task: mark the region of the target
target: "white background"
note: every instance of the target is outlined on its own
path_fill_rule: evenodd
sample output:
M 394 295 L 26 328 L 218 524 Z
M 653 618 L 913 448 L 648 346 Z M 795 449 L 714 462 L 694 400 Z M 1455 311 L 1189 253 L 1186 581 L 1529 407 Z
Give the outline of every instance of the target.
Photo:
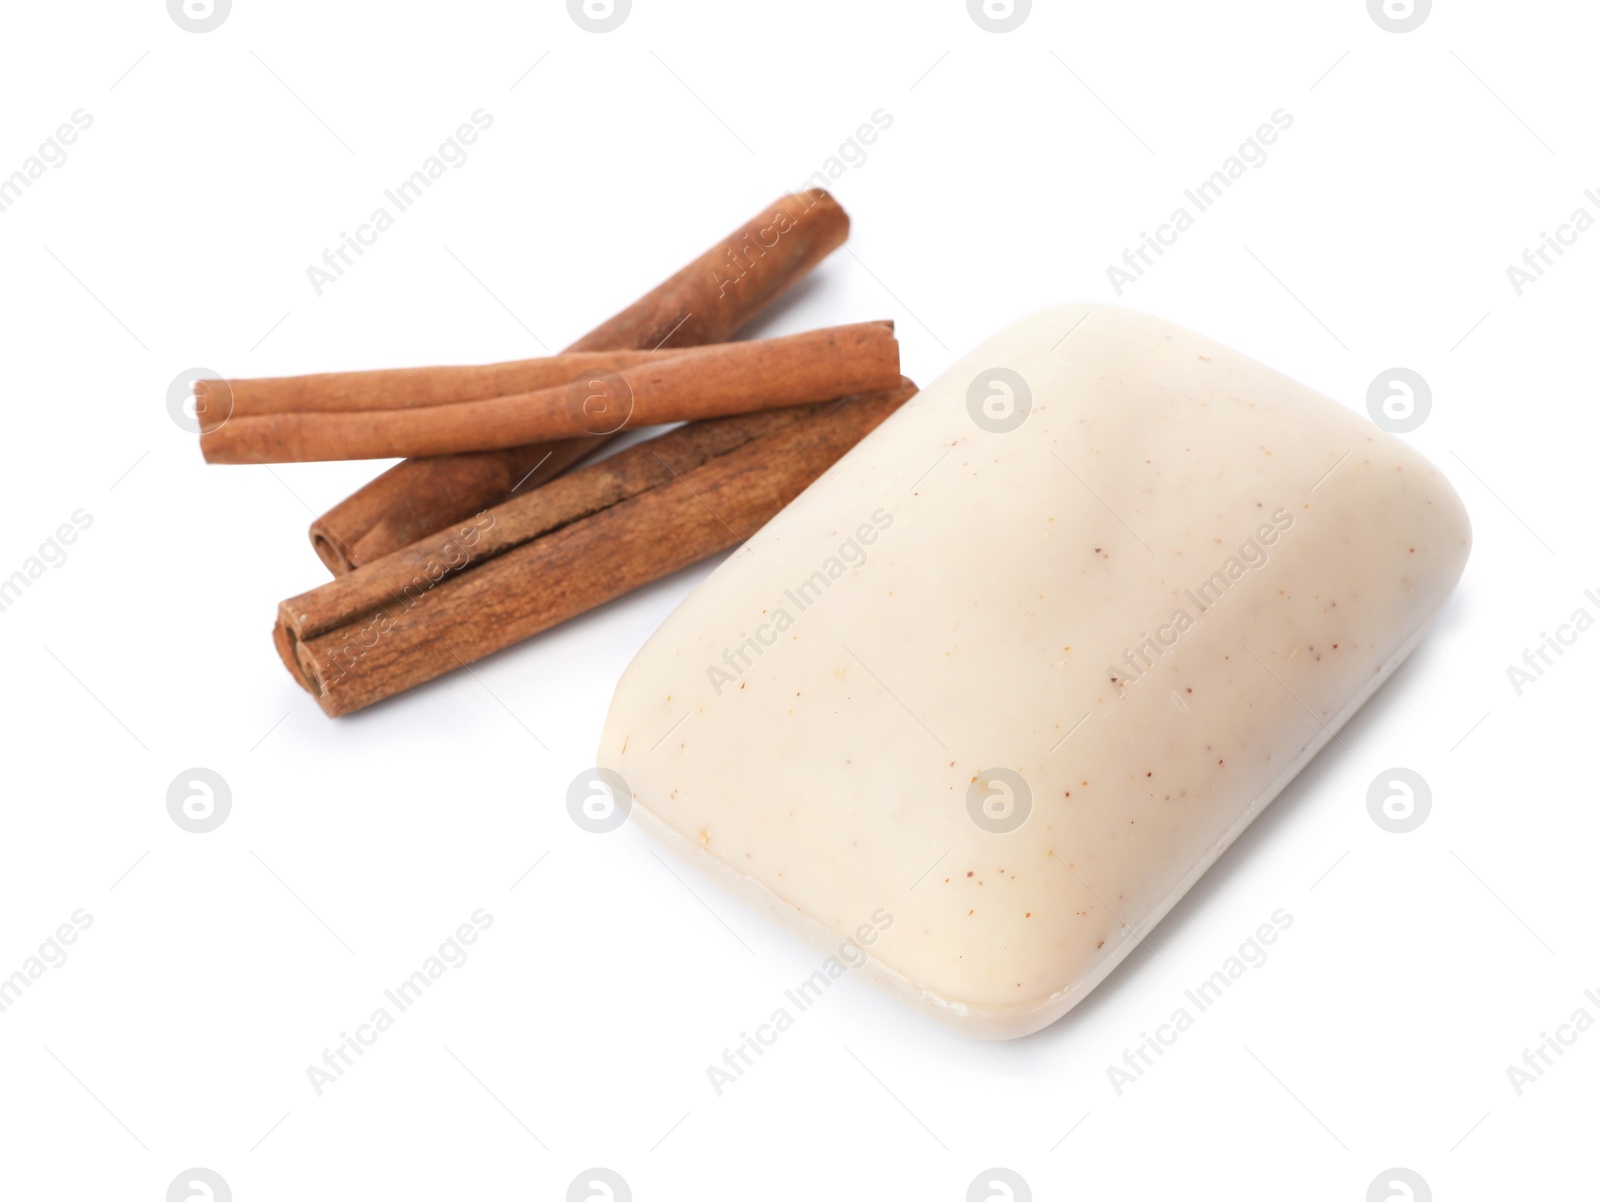
M 1360 0 L 1040 4 L 1016 32 L 985 32 L 955 0 L 636 3 L 616 32 L 587 33 L 554 0 L 449 4 L 240 0 L 215 32 L 184 32 L 157 1 L 8 5 L 0 45 L 0 176 L 18 168 L 79 107 L 94 123 L 0 218 L 0 316 L 7 380 L 0 576 L 11 574 L 79 508 L 94 523 L 0 619 L 7 711 L 0 867 L 0 976 L 16 970 L 78 908 L 94 923 L 0 1018 L 0 1196 L 159 1200 L 182 1168 L 209 1166 L 246 1198 L 562 1197 L 580 1169 L 609 1165 L 647 1198 L 963 1198 L 980 1169 L 1011 1167 L 1043 1198 L 1363 1199 L 1381 1169 L 1409 1166 L 1443 1199 L 1573 1196 L 1592 1189 L 1600 1028 L 1586 1033 L 1519 1098 L 1505 1070 L 1600 988 L 1594 921 L 1596 631 L 1517 696 L 1505 670 L 1600 588 L 1594 529 L 1596 230 L 1518 297 L 1505 270 L 1600 187 L 1593 131 L 1593 6 L 1452 0 L 1406 35 L 1381 30 Z M 818 169 L 881 107 L 894 123 L 833 186 L 854 220 L 852 240 L 755 330 L 787 333 L 834 321 L 895 318 L 908 374 L 924 382 L 998 326 L 1050 301 L 1117 299 L 1105 271 L 1279 107 L 1295 122 L 1250 173 L 1120 299 L 1230 343 L 1358 410 L 1375 375 L 1406 365 L 1432 385 L 1433 413 L 1409 439 L 1446 472 L 1470 508 L 1477 542 L 1461 586 L 1425 645 L 1158 929 L 1085 1005 L 1038 1037 L 990 1046 L 930 1028 L 854 979 L 834 990 L 721 1098 L 705 1075 L 820 959 L 700 878 L 670 874 L 638 831 L 586 835 L 566 816 L 565 787 L 591 760 L 613 683 L 636 649 L 709 567 L 690 571 L 370 712 L 333 722 L 287 676 L 268 642 L 276 602 L 326 579 L 303 534 L 309 520 L 373 475 L 375 464 L 208 468 L 164 408 L 168 381 L 195 365 L 241 375 L 521 357 L 564 346 Z M 470 155 L 319 298 L 305 270 L 479 107 L 495 118 Z M 1105 1071 L 1280 906 L 1295 924 L 1256 968 L 1121 1097 Z M 495 920 L 456 968 L 319 1098 L 305 1071 L 480 906 Z M 1367 784 L 1393 765 L 1424 774 L 1434 811 L 1414 834 L 1386 834 L 1366 814 Z M 234 806 L 219 830 L 194 836 L 167 817 L 168 783 L 194 765 L 223 774 Z

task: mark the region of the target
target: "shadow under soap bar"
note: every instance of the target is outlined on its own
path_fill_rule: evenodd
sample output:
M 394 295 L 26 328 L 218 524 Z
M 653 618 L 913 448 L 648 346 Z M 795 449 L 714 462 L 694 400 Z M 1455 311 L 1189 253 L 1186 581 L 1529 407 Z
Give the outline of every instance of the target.
M 887 420 L 703 582 L 641 650 L 618 685 L 598 761 L 628 782 L 633 818 L 705 862 L 758 903 L 833 947 L 853 939 L 868 953 L 867 970 L 918 1006 L 983 1038 L 1019 1037 L 1055 1021 L 1100 982 L 1416 645 L 1460 576 L 1471 541 L 1466 512 L 1442 474 L 1404 443 L 1346 408 L 1208 339 L 1149 316 L 1110 306 L 1060 305 L 1004 328 Z

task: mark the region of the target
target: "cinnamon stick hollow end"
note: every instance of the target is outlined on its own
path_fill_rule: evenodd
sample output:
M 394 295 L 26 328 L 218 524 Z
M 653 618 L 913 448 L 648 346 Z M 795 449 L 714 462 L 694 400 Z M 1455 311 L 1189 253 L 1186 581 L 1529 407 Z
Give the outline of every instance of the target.
M 273 630 L 274 647 L 284 665 L 296 682 L 315 696 L 320 691 L 299 661 L 299 641 L 290 622 L 286 621 L 282 605 Z
M 453 512 L 480 487 L 485 488 L 482 507 L 526 495 L 557 477 L 603 444 L 601 439 L 570 439 L 519 447 L 514 453 L 488 452 L 404 460 L 310 524 L 309 533 L 314 548 L 335 577 L 374 562 L 441 529 L 439 513 L 450 512 L 446 525 L 475 511 Z M 347 543 L 341 532 L 348 532 L 355 541 Z
M 196 420 L 202 435 L 215 431 L 228 421 L 235 411 L 236 400 L 231 382 L 225 379 L 197 379 L 192 385 Z
M 319 558 L 332 573 L 339 575 L 352 569 L 354 565 L 348 547 L 344 546 L 334 529 L 322 516 L 313 521 L 308 532 L 313 549 Z

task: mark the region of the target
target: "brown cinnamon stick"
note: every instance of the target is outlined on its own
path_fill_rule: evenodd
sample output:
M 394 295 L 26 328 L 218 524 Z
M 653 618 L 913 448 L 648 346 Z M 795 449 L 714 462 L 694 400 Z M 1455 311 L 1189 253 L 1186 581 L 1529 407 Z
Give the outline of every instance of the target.
M 199 380 L 194 383 L 195 405 L 202 434 L 211 432 L 231 420 L 266 414 L 342 412 L 397 409 L 444 404 L 516 394 L 565 385 L 587 373 L 616 372 L 668 353 L 639 350 L 570 351 L 559 355 L 481 365 L 445 366 L 311 374 L 291 377 Z
M 831 402 L 691 423 L 580 470 L 450 530 L 392 554 L 280 605 L 274 640 L 287 667 L 330 716 L 344 715 L 465 665 L 727 548 L 749 536 L 916 391 L 903 378 L 899 388 Z
M 900 378 L 898 347 L 889 322 L 841 326 L 763 341 L 724 343 L 682 351 L 658 352 L 645 361 L 616 371 L 592 371 L 558 387 L 514 395 L 400 409 L 237 416 L 200 436 L 205 459 L 213 463 L 258 463 L 437 455 L 520 446 L 531 442 L 610 435 L 624 429 L 807 403 L 894 386 Z
M 828 192 L 815 189 L 781 198 L 653 290 L 573 344 L 570 351 L 680 348 L 724 341 L 846 239 L 850 219 Z M 557 475 L 594 448 L 580 440 L 409 461 L 390 469 L 315 521 L 309 531 L 315 550 L 336 575 L 447 527 Z
M 391 604 L 409 605 L 445 577 L 652 488 L 663 485 L 721 455 L 809 418 L 827 405 L 791 407 L 690 424 L 609 457 L 477 516 L 473 520 L 401 549 L 284 603 L 280 615 L 296 639 L 304 640 L 326 633 Z
M 310 535 L 317 554 L 336 577 L 438 531 L 439 515 L 450 514 L 447 527 L 507 498 L 522 495 L 559 476 L 604 443 L 603 439 L 572 439 L 504 452 L 487 452 L 406 460 L 382 474 L 311 524 Z M 347 543 L 338 532 L 349 531 L 355 540 Z

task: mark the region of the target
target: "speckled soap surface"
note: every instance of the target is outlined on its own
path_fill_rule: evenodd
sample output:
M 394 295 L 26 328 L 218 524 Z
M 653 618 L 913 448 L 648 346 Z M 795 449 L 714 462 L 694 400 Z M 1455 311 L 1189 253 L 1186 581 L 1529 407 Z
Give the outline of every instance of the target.
M 604 730 L 598 762 L 627 781 L 634 818 L 819 940 L 861 942 L 872 972 L 917 1006 L 986 1038 L 1023 1035 L 1054 1021 L 1100 981 L 1413 648 L 1459 578 L 1471 542 L 1467 515 L 1446 480 L 1425 459 L 1354 412 L 1206 338 L 1146 315 L 1107 306 L 1066 305 L 1041 311 L 1000 331 L 909 402 L 724 563 L 668 618 L 623 675 Z

